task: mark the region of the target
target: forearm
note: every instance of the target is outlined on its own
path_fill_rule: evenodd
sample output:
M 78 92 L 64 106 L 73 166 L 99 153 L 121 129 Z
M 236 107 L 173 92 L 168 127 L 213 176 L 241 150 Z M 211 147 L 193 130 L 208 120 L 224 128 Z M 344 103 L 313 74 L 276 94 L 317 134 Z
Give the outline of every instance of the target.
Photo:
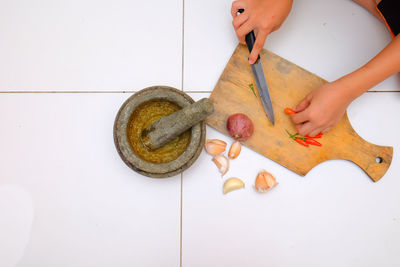
M 340 84 L 348 97 L 350 102 L 365 92 L 372 87 L 394 74 L 400 71 L 400 35 L 396 36 L 390 44 L 385 47 L 382 51 L 361 68 L 335 81 Z

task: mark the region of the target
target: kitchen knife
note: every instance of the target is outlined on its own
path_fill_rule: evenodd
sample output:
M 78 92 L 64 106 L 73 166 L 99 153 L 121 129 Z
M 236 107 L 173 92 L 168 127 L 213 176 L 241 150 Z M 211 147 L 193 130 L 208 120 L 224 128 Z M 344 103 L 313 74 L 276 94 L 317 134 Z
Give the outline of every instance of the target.
M 257 88 L 267 115 L 273 126 L 274 124 L 274 114 L 271 99 L 269 93 L 268 88 L 265 77 L 264 72 L 260 58 L 259 54 L 255 63 L 251 65 L 251 67 L 256 82 Z M 255 35 L 253 30 L 244 37 L 250 54 L 252 50 L 255 42 Z M 244 12 L 244 9 L 239 9 L 238 12 L 240 13 Z

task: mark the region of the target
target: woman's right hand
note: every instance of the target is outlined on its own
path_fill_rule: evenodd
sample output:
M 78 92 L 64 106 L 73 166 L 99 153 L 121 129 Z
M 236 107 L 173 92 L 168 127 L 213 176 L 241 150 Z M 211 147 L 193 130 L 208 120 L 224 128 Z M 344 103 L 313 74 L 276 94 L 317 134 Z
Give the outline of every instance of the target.
M 267 36 L 272 32 L 280 28 L 280 27 L 290 12 L 292 4 L 292 0 L 237 0 L 232 3 L 231 13 L 233 18 L 232 23 L 239 40 L 243 45 L 245 42 L 245 37 L 250 31 L 254 30 L 256 35 L 256 40 L 249 57 L 249 63 L 252 64 L 256 61 L 258 56 L 264 45 Z M 244 13 L 238 14 L 238 9 L 244 9 Z

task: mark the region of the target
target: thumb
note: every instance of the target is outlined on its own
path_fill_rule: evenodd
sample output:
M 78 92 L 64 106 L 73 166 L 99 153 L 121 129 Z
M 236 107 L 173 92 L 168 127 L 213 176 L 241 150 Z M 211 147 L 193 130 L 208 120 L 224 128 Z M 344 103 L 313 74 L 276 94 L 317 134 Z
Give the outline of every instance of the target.
M 249 62 L 250 64 L 254 64 L 256 61 L 258 57 L 258 56 L 263 48 L 265 41 L 268 35 L 268 32 L 264 31 L 259 31 L 256 37 L 256 40 L 254 44 L 251 52 L 249 56 Z

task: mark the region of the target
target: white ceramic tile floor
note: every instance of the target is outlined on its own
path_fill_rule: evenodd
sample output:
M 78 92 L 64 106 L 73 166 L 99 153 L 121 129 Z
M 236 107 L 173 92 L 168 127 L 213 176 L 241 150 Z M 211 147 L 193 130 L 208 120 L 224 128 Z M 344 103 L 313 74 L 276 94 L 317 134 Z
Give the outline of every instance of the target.
M 0 94 L 0 266 L 266 266 L 399 266 L 400 215 L 398 187 L 400 174 L 398 124 L 400 93 L 367 93 L 350 106 L 348 113 L 353 126 L 360 135 L 370 142 L 395 147 L 392 165 L 382 180 L 375 184 L 353 163 L 340 160 L 330 161 L 319 165 L 303 178 L 245 147 L 225 177 L 238 176 L 246 182 L 246 189 L 222 195 L 222 180 L 208 155 L 204 153 L 185 174 L 168 179 L 154 180 L 136 174 L 121 161 L 113 145 L 112 130 L 114 118 L 120 106 L 130 95 L 122 93 L 80 93 L 67 94 L 37 93 Z M 91 0 L 66 2 L 61 0 L 36 2 L 19 0 L 0 2 L 0 91 L 113 91 L 136 90 L 156 84 L 170 85 L 188 91 L 211 91 L 237 44 L 231 24 L 230 11 L 231 1 L 139 1 L 95 2 Z M 332 80 L 366 61 L 390 41 L 390 36 L 379 22 L 351 1 L 305 1 L 295 1 L 293 11 L 280 31 L 270 35 L 265 47 L 328 80 Z M 252 188 L 255 176 L 263 167 L 278 177 L 280 185 L 266 195 L 255 194 Z M 391 77 L 373 90 L 400 90 L 399 77 Z M 207 138 L 230 139 L 207 127 Z M 182 14 L 185 18 L 184 55 L 182 48 Z M 192 98 L 208 97 L 209 93 L 191 93 Z
M 394 123 L 400 110 L 398 103 L 400 99 L 400 93 L 368 93 L 354 102 L 349 109 L 349 117 L 356 131 L 369 141 L 383 145 L 393 145 L 395 152 L 391 166 L 384 178 L 377 183 L 373 183 L 363 171 L 353 163 L 342 160 L 329 161 L 315 167 L 306 177 L 302 177 L 284 168 L 272 161 L 244 147 L 239 157 L 231 162 L 231 168 L 222 180 L 209 155 L 203 153 L 193 168 L 185 172 L 183 176 L 183 266 L 385 266 L 395 266 L 399 264 L 400 214 L 398 189 L 400 185 L 400 164 L 397 152 L 400 148 L 398 137 L 399 125 Z M 257 173 L 261 169 L 266 169 L 275 175 L 279 182 L 278 186 L 265 195 L 256 193 L 252 187 Z M 230 177 L 241 177 L 246 184 L 246 189 L 222 195 L 223 180 Z M 231 143 L 231 139 L 208 127 L 207 138 L 218 138 Z
M 182 37 L 183 0 L 163 1 L 156 0 L 142 1 L 118 0 L 114 1 L 76 0 L 45 0 L 41 1 L 15 0 L 13 1 L 0 1 L 0 91 L 108 91 L 139 90 L 147 86 L 160 84 L 181 87 Z
M 291 13 L 279 31 L 270 34 L 264 47 L 281 56 L 329 81 L 333 81 L 363 65 L 389 43 L 391 36 L 383 24 L 361 7 L 352 1 L 346 0 L 335 1 L 329 0 L 314 1 L 310 0 L 295 1 Z M 237 43 L 237 39 L 231 24 L 232 19 L 230 14 L 231 0 L 216 1 L 208 0 L 203 1 L 185 0 L 185 42 L 184 89 L 190 91 L 212 91 L 223 69 L 234 50 Z M 370 90 L 400 90 L 400 77 L 398 73 Z
M 0 148 L 0 193 L 6 192 L 9 198 L 0 195 L 0 267 L 21 266 L 161 266 L 178 266 L 180 254 L 180 204 L 181 180 L 179 176 L 168 179 L 150 179 L 135 173 L 123 163 L 115 149 L 113 139 L 113 125 L 115 116 L 120 106 L 131 94 L 0 94 Z

